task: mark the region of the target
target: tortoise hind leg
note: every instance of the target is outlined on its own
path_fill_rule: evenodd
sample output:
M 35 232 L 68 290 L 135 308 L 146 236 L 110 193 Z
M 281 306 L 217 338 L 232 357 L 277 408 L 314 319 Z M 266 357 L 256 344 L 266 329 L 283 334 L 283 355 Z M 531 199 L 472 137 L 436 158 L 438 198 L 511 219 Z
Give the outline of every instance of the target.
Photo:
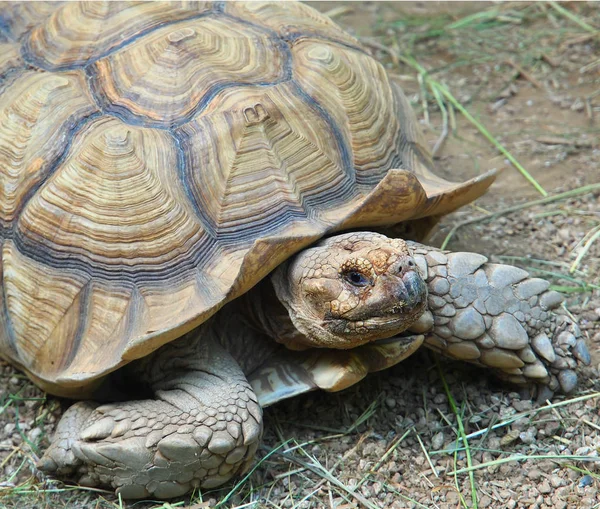
M 262 411 L 251 387 L 237 363 L 215 340 L 198 336 L 194 337 L 190 334 L 165 346 L 141 362 L 136 371 L 152 388 L 155 399 L 100 405 L 89 402 L 76 403 L 63 416 L 51 445 L 40 462 L 40 468 L 50 474 L 74 480 L 84 485 L 112 487 L 125 498 L 168 498 L 181 495 L 195 488 L 210 488 L 220 485 L 248 467 L 257 449 L 262 431 Z
M 552 391 L 559 389 L 566 393 L 573 390 L 577 382 L 576 367 L 580 364 L 589 364 L 590 357 L 579 327 L 558 309 L 563 299 L 559 293 L 549 290 L 549 283 L 542 279 L 529 277 L 527 271 L 508 265 L 487 263 L 487 258 L 479 254 L 462 252 L 450 253 L 414 243 L 415 258 L 425 276 L 428 289 L 428 310 L 421 319 L 411 330 L 422 333 L 429 332 L 424 344 L 445 355 L 492 369 L 500 377 L 516 384 L 546 386 Z

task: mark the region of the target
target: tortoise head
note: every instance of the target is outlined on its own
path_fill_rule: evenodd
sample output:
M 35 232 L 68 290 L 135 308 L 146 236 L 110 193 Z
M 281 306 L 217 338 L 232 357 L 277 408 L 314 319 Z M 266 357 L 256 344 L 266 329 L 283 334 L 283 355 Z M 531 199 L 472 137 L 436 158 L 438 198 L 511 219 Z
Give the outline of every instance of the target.
M 409 249 L 404 241 L 369 232 L 355 232 L 335 236 L 299 253 L 273 273 L 272 280 L 277 296 L 286 308 L 298 334 L 281 339 L 289 348 L 298 349 L 317 347 L 348 349 L 373 341 L 394 336 L 410 327 L 422 315 L 426 305 L 427 289 Z

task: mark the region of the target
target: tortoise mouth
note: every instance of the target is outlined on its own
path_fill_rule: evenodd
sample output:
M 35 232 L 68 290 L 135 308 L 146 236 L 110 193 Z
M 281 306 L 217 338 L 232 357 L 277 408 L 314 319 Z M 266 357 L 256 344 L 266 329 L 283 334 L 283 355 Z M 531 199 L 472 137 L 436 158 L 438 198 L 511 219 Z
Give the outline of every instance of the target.
M 353 348 L 368 344 L 385 344 L 380 342 L 392 342 L 400 340 L 410 344 L 416 334 L 407 330 L 418 318 L 424 309 L 424 305 L 407 311 L 405 307 L 402 313 L 371 317 L 365 320 L 331 319 L 321 325 L 339 338 L 340 348 Z
M 384 338 L 401 334 L 417 321 L 426 308 L 426 303 L 425 299 L 419 299 L 408 305 L 402 302 L 395 305 L 380 314 L 361 317 L 355 317 L 351 318 L 343 317 L 335 317 L 325 320 L 323 325 L 332 331 L 342 335 L 351 335 L 380 336 L 372 341 Z
M 368 344 L 378 346 L 392 345 L 396 345 L 401 344 L 410 345 L 416 342 L 419 342 L 419 346 L 424 340 L 425 336 L 422 334 L 418 334 L 412 333 L 408 331 L 404 331 L 404 332 L 388 338 L 384 338 L 372 341 Z

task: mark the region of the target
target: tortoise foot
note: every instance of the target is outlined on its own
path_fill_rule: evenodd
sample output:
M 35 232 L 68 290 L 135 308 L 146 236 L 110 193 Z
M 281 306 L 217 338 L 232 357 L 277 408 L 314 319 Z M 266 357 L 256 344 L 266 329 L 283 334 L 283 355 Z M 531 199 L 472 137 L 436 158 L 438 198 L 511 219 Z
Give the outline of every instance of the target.
M 211 488 L 224 483 L 249 465 L 257 449 L 262 429 L 260 422 L 261 411 L 257 403 L 249 400 L 246 407 L 232 413 L 230 408 L 196 410 L 189 413 L 181 411 L 165 402 L 152 400 L 99 406 L 85 402 L 73 405 L 64 416 L 52 444 L 37 466 L 47 473 L 63 478 L 67 478 L 85 486 L 114 488 L 124 498 L 169 498 L 182 495 L 195 488 Z
M 490 369 L 502 378 L 516 384 L 544 387 L 546 395 L 554 391 L 571 392 L 577 384 L 577 366 L 590 364 L 590 356 L 579 326 L 560 308 L 563 298 L 558 292 L 549 290 L 550 283 L 542 279 L 529 277 L 527 271 L 508 265 L 488 263 L 486 257 L 473 253 L 447 253 L 415 244 L 416 260 L 424 273 L 429 292 L 428 310 L 411 330 L 429 333 L 424 341 L 427 346 L 449 357 L 470 362 Z
M 220 485 L 248 468 L 258 447 L 262 432 L 262 412 L 252 388 L 231 356 L 209 338 L 195 340 L 190 336 L 164 347 L 140 367 L 139 375 L 151 383 L 155 399 L 121 402 L 103 405 L 86 402 L 77 403 L 68 410 L 59 424 L 53 442 L 38 466 L 47 473 L 88 486 L 112 488 L 124 498 L 169 498 L 179 496 L 196 488 L 212 488 Z
M 65 478 L 77 477 L 81 468 L 83 463 L 81 459 L 74 454 L 73 450 L 73 446 L 78 440 L 80 430 L 86 426 L 97 405 L 89 402 L 80 402 L 71 406 L 65 413 L 59 423 L 50 446 L 46 451 L 38 463 L 38 468 L 49 475 Z

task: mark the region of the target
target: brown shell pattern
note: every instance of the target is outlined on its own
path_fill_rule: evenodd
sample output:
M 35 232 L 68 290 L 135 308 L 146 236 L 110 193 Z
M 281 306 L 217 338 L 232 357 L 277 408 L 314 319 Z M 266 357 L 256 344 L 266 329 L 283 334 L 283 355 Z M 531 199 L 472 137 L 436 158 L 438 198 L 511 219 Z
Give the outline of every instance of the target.
M 407 100 L 359 43 L 324 16 L 303 4 L 272 2 L 72 2 L 53 4 L 35 3 L 0 5 L 0 354 L 23 368 L 45 388 L 54 392 L 89 383 L 132 359 L 139 358 L 202 323 L 228 301 L 245 292 L 289 256 L 328 233 L 342 229 L 383 225 L 444 213 L 475 198 L 492 182 L 490 176 L 455 185 L 434 175 Z

